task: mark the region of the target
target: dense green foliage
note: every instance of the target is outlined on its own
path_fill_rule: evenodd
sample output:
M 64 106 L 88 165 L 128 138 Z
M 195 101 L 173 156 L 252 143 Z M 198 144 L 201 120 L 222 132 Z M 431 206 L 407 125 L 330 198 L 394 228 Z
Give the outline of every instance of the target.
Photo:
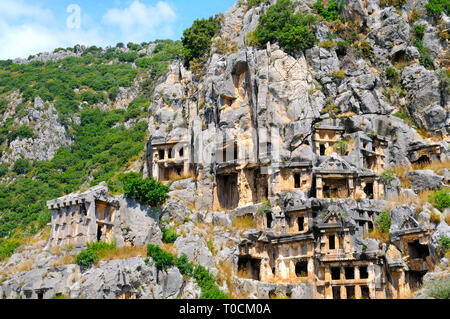
M 300 52 L 312 47 L 317 41 L 315 36 L 311 29 L 316 22 L 316 17 L 313 15 L 305 15 L 300 12 L 294 14 L 295 8 L 295 4 L 290 0 L 279 0 L 276 4 L 270 7 L 267 12 L 260 16 L 258 25 L 256 29 L 250 36 L 250 42 L 262 46 L 269 42 L 274 43 L 278 42 L 288 53 L 293 53 Z
M 220 29 L 220 24 L 217 18 L 210 17 L 209 19 L 199 19 L 195 20 L 192 26 L 184 31 L 182 39 L 183 49 L 183 54 L 186 62 L 190 62 L 203 57 L 207 53 L 211 47 L 212 43 L 212 38 L 217 34 Z
M 178 235 L 176 231 L 172 229 L 167 228 L 163 228 L 162 230 L 163 238 L 162 236 L 162 241 L 165 243 L 169 243 L 173 244 L 176 240 L 178 237 Z
M 4 239 L 0 239 L 0 261 L 4 260 L 5 259 L 13 254 L 16 248 L 20 246 L 20 244 L 17 240 L 13 240 L 9 239 L 10 240 Z
M 147 246 L 147 256 L 153 258 L 154 261 L 156 266 L 159 270 L 166 270 L 176 264 L 176 257 L 157 246 L 152 244 L 151 244 Z
M 9 142 L 11 142 L 18 138 L 22 139 L 29 138 L 33 138 L 36 136 L 35 135 L 32 129 L 29 127 L 25 125 L 23 125 L 18 128 L 18 129 L 13 131 L 8 134 L 7 138 Z
M 202 291 L 200 298 L 203 299 L 228 299 L 228 296 L 217 286 L 215 277 L 204 267 L 200 265 L 194 265 L 188 261 L 187 255 L 183 255 L 178 258 L 155 245 L 151 244 L 147 246 L 147 255 L 153 259 L 157 268 L 160 270 L 166 270 L 172 266 L 177 266 L 177 267 L 182 275 L 190 277 L 194 277 L 197 283 L 200 287 Z
M 18 174 L 26 174 L 30 172 L 32 168 L 32 165 L 29 160 L 22 158 L 20 158 L 16 160 L 13 167 L 13 171 Z
M 325 20 L 330 21 L 334 21 L 338 19 L 343 5 L 343 0 L 338 1 L 339 5 L 339 8 L 335 0 L 330 0 L 326 9 L 325 7 L 322 0 L 317 0 L 313 5 L 313 7 L 320 16 L 322 16 Z
M 51 161 L 30 161 L 19 159 L 10 171 L 9 166 L 3 164 L 0 168 L 0 177 L 8 176 L 14 180 L 8 185 L 0 184 L 0 253 L 5 257 L 9 256 L 19 244 L 21 237 L 35 234 L 50 221 L 51 215 L 46 206 L 46 201 L 77 191 L 82 187 L 97 185 L 99 182 L 106 181 L 111 191 L 118 193 L 123 191 L 119 175 L 133 159 L 140 155 L 144 148 L 147 137 L 147 124 L 144 120 L 126 130 L 123 124 L 126 120 L 142 118 L 146 114 L 157 79 L 165 73 L 169 64 L 176 58 L 181 56 L 181 43 L 168 40 L 162 41 L 158 40 L 152 54 L 135 60 L 146 59 L 145 64 L 139 64 L 136 70 L 127 62 L 119 62 L 120 54 L 116 47 L 104 50 L 94 47 L 88 48 L 81 58 L 71 57 L 55 62 L 42 63 L 35 62 L 25 65 L 14 64 L 11 60 L 0 62 L 0 111 L 6 109 L 8 102 L 3 97 L 17 89 L 23 94 L 25 101 L 17 106 L 15 117 L 26 116 L 26 108 L 35 96 L 54 102 L 59 114 L 59 120 L 64 124 L 74 141 L 70 147 L 61 147 Z M 127 110 L 101 111 L 92 105 L 101 102 L 111 104 L 118 94 L 118 87 L 131 85 L 137 74 L 147 77 L 143 84 L 142 96 L 131 102 Z M 33 137 L 33 131 L 28 126 L 14 127 L 13 118 L 8 118 L 0 128 L 0 152 L 4 151 L 10 142 L 17 138 Z M 74 124 L 65 113 L 73 114 L 80 117 L 80 124 Z M 141 49 L 141 45 L 127 44 L 130 49 L 137 51 Z M 85 102 L 82 111 L 78 107 L 81 101 Z
M 76 258 L 76 263 L 80 266 L 85 268 L 89 268 L 90 267 L 100 259 L 99 254 L 94 251 L 87 249 L 79 253 Z
M 425 7 L 429 16 L 438 17 L 444 12 L 447 14 L 450 12 L 450 1 L 448 0 L 429 0 Z
M 118 87 L 130 87 L 138 74 L 150 69 L 151 81 L 165 73 L 169 64 L 175 58 L 181 56 L 181 43 L 168 40 L 157 40 L 157 45 L 151 57 L 139 59 L 139 55 L 136 51 L 141 49 L 139 45 L 130 45 L 131 49 L 135 51 L 121 52 L 116 48 L 110 48 L 105 51 L 95 47 L 91 47 L 86 50 L 81 58 L 71 57 L 55 62 L 32 62 L 28 64 L 15 64 L 0 60 L 0 94 L 11 92 L 18 89 L 23 95 L 25 102 L 34 100 L 37 95 L 45 101 L 54 102 L 56 108 L 60 114 L 64 114 L 77 112 L 79 104 L 84 101 L 90 104 L 114 100 Z M 138 69 L 133 69 L 131 62 L 137 62 Z M 74 89 L 80 89 L 79 93 L 75 93 Z
M 391 218 L 388 211 L 387 210 L 383 210 L 377 219 L 378 226 L 380 230 L 383 233 L 388 233 L 391 226 Z
M 450 248 L 450 238 L 445 236 L 443 237 L 442 237 L 439 243 L 439 245 L 443 250 L 445 252 L 449 250 Z
M 179 270 L 181 274 L 185 276 L 192 277 L 194 273 L 194 266 L 193 264 L 189 262 L 188 258 L 184 253 L 182 256 L 177 259 L 175 264 Z
M 435 207 L 442 212 L 447 208 L 450 207 L 450 189 L 441 189 L 443 190 L 438 190 L 433 193 L 433 194 L 429 195 L 429 200 L 434 206 Z
M 100 260 L 102 253 L 116 248 L 116 242 L 111 243 L 101 242 L 95 242 L 91 243 L 87 243 L 87 248 L 79 253 L 76 258 L 76 263 L 84 268 L 88 268 L 92 266 L 92 265 Z
M 194 277 L 197 283 L 200 287 L 202 291 L 200 298 L 203 299 L 226 299 L 229 297 L 217 286 L 215 277 L 204 267 L 200 265 L 196 265 L 194 269 Z
M 132 172 L 121 176 L 120 179 L 123 183 L 124 192 L 127 197 L 133 198 L 144 204 L 148 205 L 152 207 L 157 207 L 162 205 L 169 198 L 168 193 L 170 190 L 170 188 L 158 182 L 152 178 L 143 179 L 141 174 L 135 173 Z

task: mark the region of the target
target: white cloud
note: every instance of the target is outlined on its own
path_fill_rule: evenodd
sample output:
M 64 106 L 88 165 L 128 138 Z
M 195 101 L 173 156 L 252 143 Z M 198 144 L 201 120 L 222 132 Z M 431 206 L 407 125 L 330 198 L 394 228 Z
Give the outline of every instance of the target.
M 28 4 L 22 1 L 12 0 L 0 0 L 0 59 L 26 58 L 30 55 L 34 55 L 43 52 L 51 52 L 55 49 L 61 47 L 72 47 L 76 44 L 93 45 L 101 46 L 106 44 L 104 38 L 100 36 L 98 30 L 94 29 L 85 30 L 81 29 L 77 29 L 69 30 L 66 26 L 65 21 L 56 21 L 52 11 L 33 4 Z
M 65 19 L 57 19 L 52 11 L 38 5 L 27 3 L 23 0 L 0 0 L 0 59 L 26 58 L 30 55 L 35 55 L 42 52 L 51 52 L 57 48 L 72 47 L 76 44 L 101 46 L 114 45 L 118 42 L 136 42 L 149 41 L 155 38 L 172 38 L 174 33 L 174 22 L 178 19 L 175 11 L 168 3 L 161 1 L 153 5 L 147 5 L 137 0 L 131 3 L 129 7 L 122 9 L 115 8 L 108 10 L 100 21 L 93 20 L 82 9 L 81 29 L 68 29 Z M 64 11 L 64 16 L 69 14 Z
M 134 41 L 138 42 L 142 40 L 150 40 L 150 38 L 157 36 L 161 38 L 164 37 L 171 37 L 173 34 L 173 24 L 176 20 L 177 16 L 173 8 L 168 3 L 160 1 L 155 6 L 142 4 L 139 0 L 135 0 L 128 8 L 122 9 L 113 8 L 107 11 L 102 20 L 104 24 L 115 26 L 118 26 L 121 30 L 123 34 L 121 35 L 129 41 Z
M 0 0 L 0 18 L 4 20 L 15 20 L 23 18 L 29 18 L 42 21 L 48 21 L 52 19 L 53 15 L 51 11 L 47 9 L 42 8 L 38 5 L 29 4 L 25 3 L 21 0 Z
M 30 55 L 34 55 L 43 52 L 51 52 L 55 49 L 61 47 L 72 47 L 76 44 L 93 45 L 101 46 L 106 45 L 105 41 L 96 30 L 74 30 L 51 28 L 33 22 L 16 25 L 9 25 L 0 19 L 0 59 L 13 59 L 17 57 L 26 58 Z

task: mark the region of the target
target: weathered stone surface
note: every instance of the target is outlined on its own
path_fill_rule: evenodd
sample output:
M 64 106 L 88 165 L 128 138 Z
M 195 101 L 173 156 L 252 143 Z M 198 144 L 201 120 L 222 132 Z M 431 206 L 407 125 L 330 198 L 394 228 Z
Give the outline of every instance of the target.
M 413 171 L 405 173 L 405 177 L 408 178 L 411 183 L 412 189 L 417 192 L 419 191 L 428 190 L 440 189 L 443 185 L 442 183 L 443 177 L 439 175 L 435 174 L 433 170 L 416 170 L 418 171 Z
M 213 257 L 211 252 L 208 247 L 206 241 L 202 238 L 196 235 L 185 238 L 186 237 L 178 237 L 174 244 L 177 249 L 177 253 L 179 257 L 184 254 L 188 257 L 189 261 L 203 266 L 211 269 L 214 265 Z
M 159 225 L 159 216 L 157 212 L 145 205 L 141 204 L 135 200 L 124 198 L 126 197 L 120 197 L 120 227 L 122 232 L 123 240 L 128 243 L 131 243 L 136 246 L 141 246 L 149 244 L 157 244 L 161 243 L 162 234 Z

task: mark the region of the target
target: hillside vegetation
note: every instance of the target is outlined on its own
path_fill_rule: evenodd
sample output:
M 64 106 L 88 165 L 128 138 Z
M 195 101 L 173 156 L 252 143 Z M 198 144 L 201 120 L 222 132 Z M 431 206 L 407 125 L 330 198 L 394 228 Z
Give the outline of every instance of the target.
M 94 186 L 105 180 L 113 192 L 123 192 L 122 183 L 117 176 L 133 161 L 138 159 L 144 148 L 148 134 L 146 116 L 151 99 L 152 91 L 157 81 L 166 71 L 169 64 L 181 54 L 181 42 L 165 41 L 156 41 L 152 54 L 138 53 L 144 46 L 129 44 L 128 52 L 121 52 L 121 44 L 114 48 L 103 49 L 92 47 L 85 50 L 80 57 L 69 57 L 55 62 L 51 61 L 45 63 L 37 61 L 26 64 L 15 64 L 10 60 L 0 62 L 0 97 L 2 114 L 6 111 L 8 94 L 18 90 L 24 100 L 16 107 L 14 117 L 5 118 L 0 127 L 0 151 L 6 152 L 11 142 L 17 139 L 33 138 L 34 133 L 27 125 L 17 126 L 15 119 L 26 116 L 26 109 L 38 97 L 55 105 L 59 119 L 73 139 L 73 143 L 68 147 L 61 147 L 50 161 L 32 161 L 22 158 L 17 159 L 11 166 L 6 163 L 0 164 L 0 177 L 3 181 L 0 185 L 0 259 L 8 257 L 26 236 L 35 234 L 50 221 L 50 213 L 46 207 L 46 201 L 78 190 L 82 187 Z M 113 105 L 120 88 L 132 87 L 139 78 L 142 78 L 138 97 L 131 102 L 126 109 L 115 109 Z M 70 121 L 70 117 L 79 117 L 79 123 Z M 108 106 L 101 109 L 100 104 Z

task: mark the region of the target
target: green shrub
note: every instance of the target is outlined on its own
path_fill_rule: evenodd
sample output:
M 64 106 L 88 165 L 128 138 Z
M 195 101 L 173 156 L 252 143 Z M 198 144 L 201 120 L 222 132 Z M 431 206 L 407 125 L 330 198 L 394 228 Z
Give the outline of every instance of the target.
M 442 212 L 447 208 L 450 207 L 450 189 L 441 189 L 443 190 L 438 190 L 433 193 L 433 194 L 429 195 L 429 202 L 435 206 L 433 207 L 435 207 Z
M 311 29 L 312 25 L 316 24 L 316 18 L 312 15 L 303 15 L 301 12 L 294 14 L 295 4 L 290 0 L 279 0 L 276 4 L 272 5 L 259 19 L 259 23 L 256 29 L 250 36 L 250 42 L 263 47 L 268 42 L 274 43 L 278 42 L 288 53 L 300 52 L 312 47 L 317 41 L 315 36 Z
M 124 62 L 133 62 L 138 58 L 138 54 L 135 52 L 123 52 L 118 55 L 118 57 L 119 61 Z
M 220 290 L 216 283 L 215 277 L 204 267 L 200 265 L 196 265 L 194 271 L 194 277 L 197 283 L 200 287 L 202 291 L 200 298 L 203 299 L 228 299 L 228 296 L 224 292 Z
M 115 241 L 111 243 L 99 242 L 87 243 L 87 248 L 79 253 L 76 258 L 76 263 L 80 266 L 87 268 L 91 267 L 94 263 L 98 262 L 104 253 L 110 250 L 116 249 L 116 243 Z
M 338 6 L 335 1 L 336 0 L 331 0 L 328 2 L 328 6 L 329 7 L 325 8 L 322 0 L 317 0 L 313 5 L 313 7 L 318 14 L 328 21 L 334 21 L 338 19 L 340 15 L 339 12 Z M 342 9 L 342 5 L 343 1 L 341 0 L 340 2 L 340 6 Z
M 368 42 L 364 41 L 360 43 L 360 48 L 362 52 L 364 57 L 366 58 L 370 58 L 373 54 L 373 50 L 371 46 Z
M 449 250 L 450 248 L 450 238 L 445 236 L 440 240 L 439 245 L 443 250 L 445 252 Z
M 338 140 L 333 146 L 334 148 L 338 150 L 341 156 L 345 156 L 345 155 L 347 152 L 349 142 L 345 140 Z
M 13 239 L 0 239 L 0 261 L 1 261 L 11 256 L 14 252 L 16 248 L 20 246 L 20 243 L 17 241 Z
M 388 170 L 384 171 L 381 175 L 381 176 L 385 181 L 389 182 L 395 179 L 396 177 L 396 175 L 394 171 L 392 170 Z
M 169 198 L 168 193 L 170 190 L 170 188 L 151 178 L 142 179 L 142 175 L 135 173 L 129 173 L 127 174 L 123 174 L 120 179 L 122 180 L 124 187 L 124 191 L 126 196 L 137 200 L 144 204 L 154 207 L 160 206 L 164 204 L 167 199 Z
M 450 299 L 450 280 L 447 278 L 440 280 L 435 280 L 431 285 L 427 287 L 429 296 L 436 299 Z
M 119 92 L 117 87 L 112 87 L 108 92 L 108 96 L 111 101 L 115 101 L 118 95 L 118 91 Z
M 386 70 L 386 75 L 387 79 L 391 82 L 391 85 L 395 85 L 395 84 L 399 83 L 400 79 L 400 75 L 399 74 L 394 68 L 388 67 Z
M 266 210 L 270 210 L 272 208 L 269 201 L 266 200 L 261 203 L 262 205 L 258 208 L 257 213 L 258 215 L 262 215 L 264 214 Z
M 176 260 L 176 265 L 182 275 L 190 277 L 192 277 L 194 272 L 194 266 L 193 264 L 189 262 L 188 257 L 184 254 Z
M 8 100 L 4 99 L 5 98 L 0 98 L 0 115 L 2 114 L 6 111 L 8 104 Z
M 391 226 L 391 218 L 388 211 L 387 210 L 383 210 L 377 219 L 378 226 L 380 230 L 383 233 L 388 233 Z
M 186 62 L 190 62 L 196 59 L 203 57 L 210 50 L 212 43 L 212 38 L 219 32 L 220 28 L 220 21 L 216 18 L 211 17 L 208 19 L 199 19 L 195 20 L 192 26 L 184 31 L 183 34 L 182 41 L 183 47 L 182 51 Z
M 421 40 L 422 40 L 425 32 L 425 26 L 421 25 L 415 25 L 414 28 L 414 33 L 417 38 Z
M 425 6 L 428 15 L 434 17 L 439 17 L 444 11 L 447 15 L 450 11 L 450 1 L 448 0 L 429 0 L 427 4 Z
M 176 265 L 182 275 L 194 278 L 202 291 L 200 298 L 203 299 L 228 299 L 228 296 L 217 286 L 215 277 L 204 267 L 200 265 L 194 265 L 188 261 L 188 257 L 184 254 L 179 258 L 178 258 L 155 245 L 151 244 L 147 246 L 147 256 L 154 259 L 156 267 L 160 270 L 165 270 Z
M 16 160 L 13 167 L 13 171 L 18 174 L 25 174 L 29 173 L 32 169 L 32 165 L 29 160 L 22 158 L 20 158 Z
M 22 139 L 29 138 L 33 138 L 36 136 L 35 135 L 32 129 L 26 125 L 22 125 L 16 130 L 12 132 L 8 135 L 8 141 L 11 142 L 18 138 Z
M 2 177 L 6 175 L 9 171 L 9 166 L 5 163 L 1 163 L 0 166 L 0 177 Z
M 111 243 L 101 242 L 99 242 L 87 243 L 87 249 L 90 250 L 94 251 L 100 254 L 102 252 L 110 250 L 116 249 L 116 243 L 115 241 Z
M 162 233 L 163 235 L 162 240 L 164 243 L 168 243 L 173 244 L 176 240 L 178 237 L 178 235 L 176 231 L 171 229 L 165 228 L 162 229 Z
M 176 257 L 169 253 L 163 250 L 159 247 L 155 245 L 151 244 L 147 246 L 147 256 L 153 258 L 155 262 L 156 267 L 160 270 L 166 270 L 171 267 L 175 265 L 176 261 Z
M 90 267 L 100 259 L 98 253 L 94 251 L 89 249 L 85 249 L 78 254 L 76 258 L 76 264 L 83 267 L 88 268 Z

